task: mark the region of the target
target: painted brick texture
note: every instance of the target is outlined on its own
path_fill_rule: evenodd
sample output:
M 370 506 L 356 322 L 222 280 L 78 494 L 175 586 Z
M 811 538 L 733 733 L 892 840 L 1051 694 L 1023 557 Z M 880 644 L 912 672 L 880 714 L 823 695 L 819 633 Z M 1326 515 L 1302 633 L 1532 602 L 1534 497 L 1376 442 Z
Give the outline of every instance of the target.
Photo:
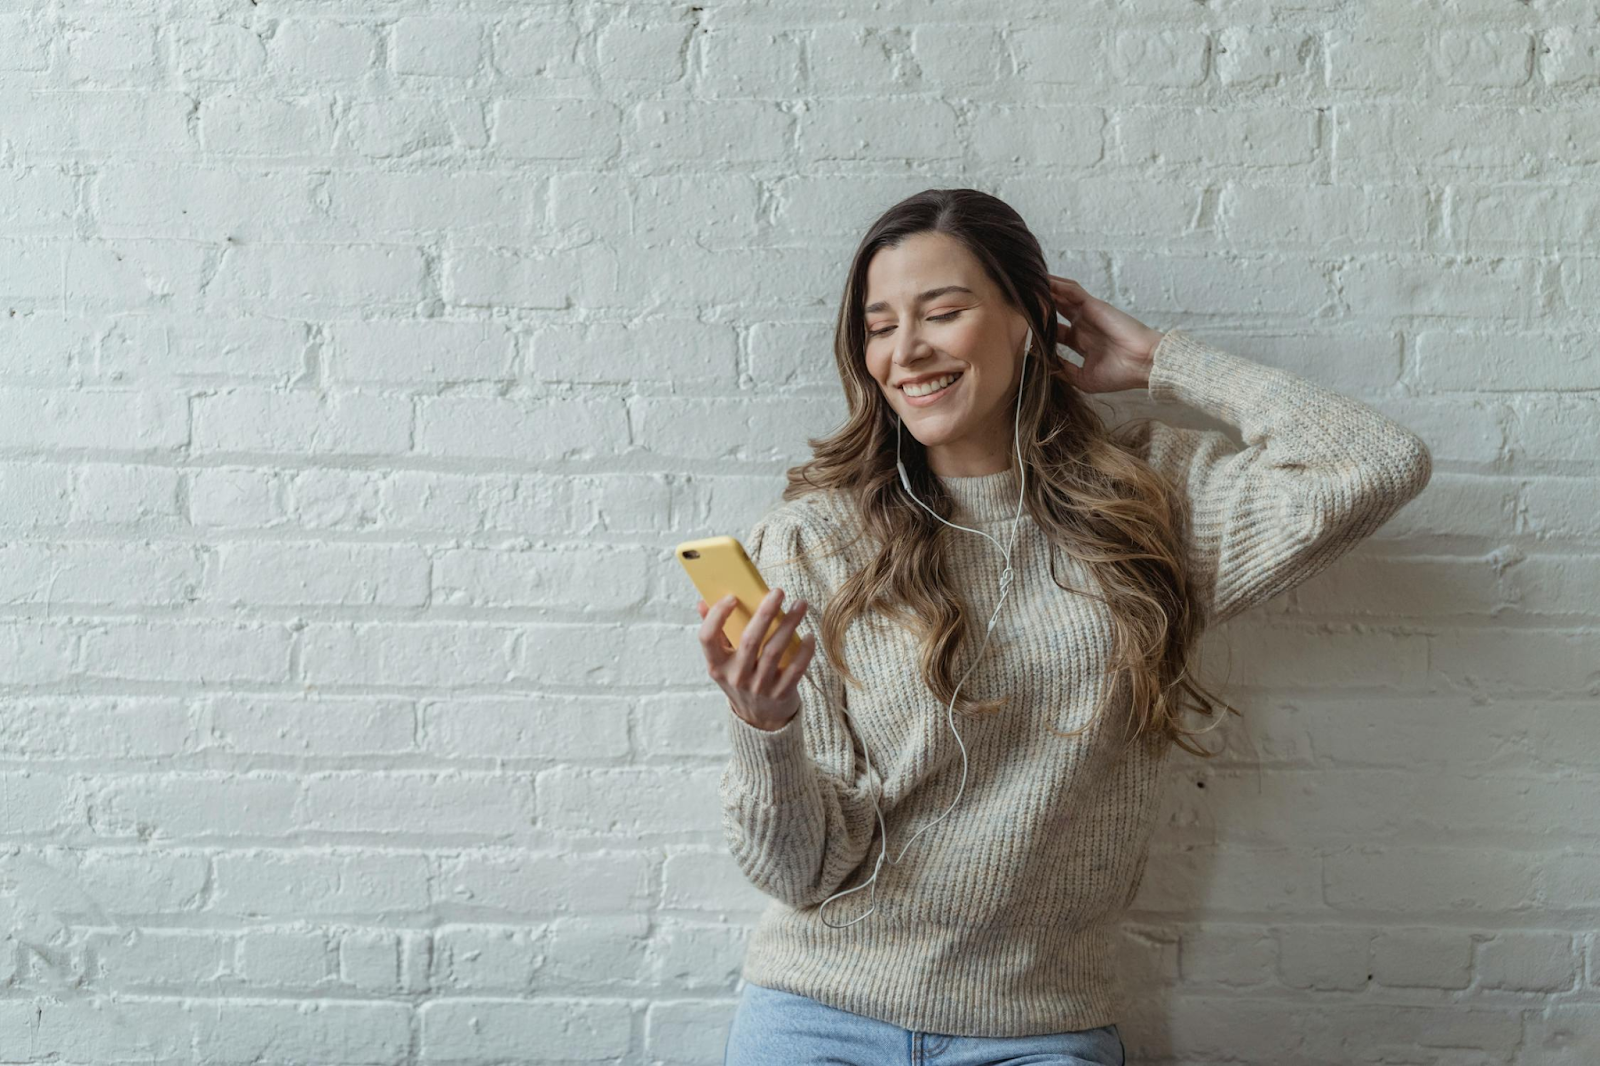
M 680 539 L 746 530 L 843 407 L 830 353 L 835 305 L 854 243 L 882 208 L 929 185 L 983 187 L 1018 207 L 1061 272 L 1135 315 L 1360 396 L 1427 439 L 1435 465 L 1428 492 L 1330 571 L 1207 636 L 1207 660 L 1242 710 L 1217 761 L 1180 760 L 1123 948 L 1138 1013 L 1122 1023 L 1132 1062 L 1182 1066 L 1589 1066 L 1600 1061 L 1600 554 L 1600 39 L 1592 0 L 1000 3 L 532 5 L 496 0 L 228 4 L 0 0 L 0 1063 L 720 1064 L 748 928 L 765 902 L 725 854 L 715 800 L 727 713 L 695 645 L 695 596 L 670 552 Z

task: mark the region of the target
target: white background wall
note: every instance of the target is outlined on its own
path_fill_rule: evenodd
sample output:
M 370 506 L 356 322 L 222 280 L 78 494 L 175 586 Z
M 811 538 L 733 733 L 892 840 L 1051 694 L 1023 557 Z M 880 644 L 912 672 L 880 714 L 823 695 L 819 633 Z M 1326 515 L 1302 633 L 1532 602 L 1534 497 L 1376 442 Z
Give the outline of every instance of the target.
M 845 265 L 865 225 L 897 199 L 925 187 L 978 186 L 1013 202 L 1045 242 L 1053 267 L 1158 328 L 1176 327 L 1364 398 L 1429 440 L 1436 470 L 1426 493 L 1332 571 L 1208 637 L 1208 659 L 1244 712 L 1222 761 L 1181 758 L 1128 941 L 1130 1062 L 1579 1066 L 1600 1061 L 1600 499 L 1596 482 L 1600 301 L 1600 16 L 1591 0 L 1355 4 L 1332 0 L 911 4 L 179 3 L 0 0 L 0 925 L 0 1062 L 719 1063 L 747 932 L 763 902 L 724 855 L 715 800 L 727 715 L 694 643 L 694 596 L 670 549 L 688 536 L 745 531 L 842 407 L 828 347 Z

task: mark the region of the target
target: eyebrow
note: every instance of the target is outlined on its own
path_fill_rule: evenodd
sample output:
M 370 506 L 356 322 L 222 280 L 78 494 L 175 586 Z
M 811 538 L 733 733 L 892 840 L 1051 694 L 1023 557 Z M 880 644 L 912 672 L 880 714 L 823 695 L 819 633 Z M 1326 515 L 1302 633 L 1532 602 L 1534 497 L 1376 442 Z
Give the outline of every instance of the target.
M 957 292 L 975 295 L 973 291 L 966 287 L 959 285 L 947 285 L 922 292 L 916 298 L 916 302 L 921 303 L 951 292 Z M 888 303 L 884 301 L 878 301 L 864 308 L 864 314 L 870 314 L 888 309 Z

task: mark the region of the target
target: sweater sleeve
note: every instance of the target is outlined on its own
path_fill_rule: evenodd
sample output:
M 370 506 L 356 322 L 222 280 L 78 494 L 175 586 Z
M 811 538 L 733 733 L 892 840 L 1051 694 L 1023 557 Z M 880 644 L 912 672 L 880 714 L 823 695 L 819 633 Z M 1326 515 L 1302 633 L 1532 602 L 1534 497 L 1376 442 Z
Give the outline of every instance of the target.
M 798 909 L 819 903 L 831 896 L 865 858 L 877 827 L 874 789 L 857 735 L 845 716 L 802 677 L 799 685 L 800 709 L 780 730 L 761 730 L 738 717 L 724 698 L 732 752 L 719 786 L 726 842 L 742 873 L 762 892 Z M 785 611 L 800 597 L 810 605 L 799 631 L 819 632 L 813 622 L 825 608 L 829 588 L 813 557 L 822 540 L 811 528 L 813 520 L 782 507 L 757 521 L 744 545 L 770 588 L 783 588 Z M 819 642 L 805 673 L 839 705 L 847 708 L 843 681 L 826 661 Z
M 1313 577 L 1377 529 L 1424 488 L 1431 476 L 1431 453 L 1422 438 L 1367 405 L 1288 372 L 1224 352 L 1175 329 L 1157 343 L 1149 378 L 1149 395 L 1158 400 L 1175 399 L 1238 427 L 1245 447 L 1239 448 L 1223 433 L 1152 423 L 1146 459 L 1171 478 L 1185 495 L 1189 513 L 1189 558 L 1207 625 L 1220 623 Z

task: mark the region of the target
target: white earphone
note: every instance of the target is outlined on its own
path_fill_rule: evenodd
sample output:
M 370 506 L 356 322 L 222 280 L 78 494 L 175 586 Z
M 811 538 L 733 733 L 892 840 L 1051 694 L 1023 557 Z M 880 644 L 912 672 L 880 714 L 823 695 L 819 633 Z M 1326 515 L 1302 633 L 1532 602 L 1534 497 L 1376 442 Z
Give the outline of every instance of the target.
M 914 839 L 949 814 L 963 794 L 967 773 L 967 751 L 954 724 L 953 708 L 961 686 L 980 660 L 1011 588 L 1014 576 L 1011 564 L 1011 553 L 1023 509 L 1025 474 L 1020 451 L 1020 407 L 1028 357 L 1032 346 L 1032 330 L 1029 326 L 1017 391 L 1017 409 L 1014 418 L 1014 443 L 1019 479 L 1019 500 L 1008 543 L 1004 545 L 987 533 L 947 521 L 916 497 L 900 455 L 901 424 L 897 413 L 897 466 L 902 484 L 913 500 L 947 525 L 984 536 L 999 548 L 1006 563 L 1000 577 L 1000 595 L 987 626 L 983 642 L 972 662 L 957 684 L 947 710 L 947 722 L 961 748 L 963 763 L 961 784 L 956 797 L 940 816 L 917 830 L 891 862 L 897 865 Z M 871 878 L 865 883 L 835 894 L 824 901 L 819 909 L 819 917 L 832 928 L 844 928 L 869 916 L 876 910 L 876 883 L 881 866 L 887 858 L 887 832 L 882 813 L 873 797 L 882 837 L 879 856 Z M 828 923 L 823 913 L 829 901 L 873 885 L 873 906 L 860 916 L 839 926 Z M 805 677 L 828 702 L 832 702 L 807 672 Z M 871 768 L 870 752 L 864 734 L 862 740 L 868 768 Z

